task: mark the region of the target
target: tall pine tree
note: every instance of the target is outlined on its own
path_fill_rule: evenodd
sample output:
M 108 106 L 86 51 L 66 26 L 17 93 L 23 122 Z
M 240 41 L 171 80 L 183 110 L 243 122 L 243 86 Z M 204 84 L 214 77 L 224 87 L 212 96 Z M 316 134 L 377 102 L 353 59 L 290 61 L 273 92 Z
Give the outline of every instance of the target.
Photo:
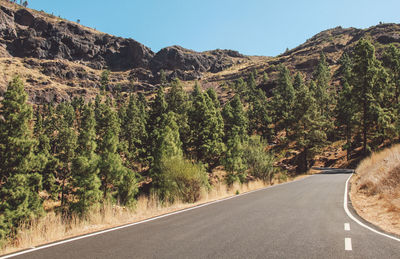
M 189 113 L 189 121 L 191 136 L 190 148 L 193 152 L 194 158 L 208 165 L 208 169 L 210 170 L 217 165 L 224 148 L 222 140 L 223 136 L 223 122 L 220 111 L 216 106 L 216 102 L 215 97 L 210 98 L 208 94 L 203 93 L 200 89 L 199 85 L 196 83 L 195 88 L 191 96 L 192 104 Z M 213 96 L 214 92 L 209 94 Z
M 292 82 L 292 78 L 289 71 L 287 67 L 281 66 L 279 69 L 279 74 L 276 87 L 274 88 L 272 101 L 271 108 L 273 112 L 273 120 L 275 124 L 276 131 L 279 131 L 283 129 L 290 128 L 293 117 L 293 107 L 294 103 L 295 93 Z
M 224 165 L 226 169 L 231 173 L 236 172 L 242 172 L 245 168 L 243 156 L 244 150 L 244 145 L 248 138 L 247 134 L 248 130 L 247 128 L 248 124 L 246 114 L 243 108 L 243 106 L 238 95 L 235 96 L 229 103 L 225 104 L 222 114 L 224 119 L 225 125 L 225 131 L 226 153 L 224 161 Z
M 333 115 L 333 111 L 335 106 L 335 101 L 334 96 L 332 92 L 333 91 L 330 86 L 331 77 L 331 73 L 324 53 L 320 53 L 320 59 L 316 68 L 314 72 L 314 79 L 315 85 L 312 89 L 312 93 L 316 102 L 317 108 L 320 114 L 324 117 L 326 121 L 332 122 Z M 333 127 L 334 127 L 333 123 L 327 123 L 325 131 L 329 134 L 333 133 Z
M 298 87 L 294 109 L 294 116 L 293 131 L 290 135 L 292 139 L 296 141 L 296 148 L 301 151 L 301 157 L 299 165 L 299 169 L 304 172 L 308 170 L 309 166 L 309 161 L 312 160 L 316 153 L 325 145 L 327 138 L 324 127 L 327 122 L 326 118 L 322 115 L 315 99 L 308 87 L 302 82 Z
M 336 121 L 335 121 L 337 128 L 345 137 L 346 143 L 343 147 L 346 151 L 346 157 L 349 161 L 353 146 L 352 141 L 352 134 L 354 130 L 356 116 L 355 118 L 356 113 L 355 106 L 353 103 L 352 87 L 350 84 L 352 76 L 352 62 L 349 56 L 345 52 L 342 56 L 340 60 L 339 74 L 342 87 L 339 93 L 337 104 L 335 109 L 336 117 Z
M 83 108 L 81 128 L 80 126 L 79 131 L 77 155 L 72 164 L 73 173 L 72 185 L 75 198 L 72 205 L 72 211 L 83 217 L 87 216 L 91 209 L 96 207 L 99 203 L 101 195 L 100 186 L 100 180 L 98 175 L 99 171 L 98 167 L 99 157 L 95 154 L 96 146 L 96 137 L 95 126 L 96 124 L 93 109 L 91 105 L 84 105 Z
M 383 94 L 386 86 L 381 84 L 382 80 L 380 80 L 383 71 L 379 61 L 376 59 L 374 46 L 368 41 L 362 38 L 357 44 L 354 50 L 353 57 L 353 75 L 351 85 L 353 85 L 352 94 L 355 106 L 358 112 L 362 137 L 363 147 L 363 153 L 366 154 L 369 152 L 368 142 L 371 138 L 382 115 L 381 103 Z
M 58 160 L 57 169 L 57 177 L 60 183 L 60 189 L 61 209 L 64 214 L 68 212 L 68 198 L 72 191 L 71 187 L 72 175 L 72 163 L 75 158 L 75 150 L 77 146 L 77 135 L 74 127 L 75 117 L 75 113 L 73 108 L 70 103 L 62 103 L 57 106 L 57 116 L 58 114 L 57 127 L 58 133 L 56 139 L 57 139 L 55 147 L 56 151 L 55 156 Z
M 179 132 L 184 151 L 188 151 L 190 143 L 190 131 L 188 119 L 188 114 L 190 106 L 186 92 L 185 92 L 181 83 L 179 79 L 175 79 L 171 84 L 170 90 L 166 96 L 166 100 L 168 104 L 167 110 L 175 113 L 179 122 Z
M 39 193 L 41 186 L 41 176 L 33 171 L 38 167 L 35 163 L 34 150 L 35 142 L 32 137 L 32 131 L 29 124 L 32 117 L 32 109 L 27 103 L 27 94 L 24 89 L 23 83 L 19 77 L 15 77 L 9 84 L 3 100 L 1 101 L 0 118 L 0 160 L 1 164 L 0 171 L 0 242 L 10 235 L 16 234 L 16 230 L 20 224 L 41 214 L 43 210 Z

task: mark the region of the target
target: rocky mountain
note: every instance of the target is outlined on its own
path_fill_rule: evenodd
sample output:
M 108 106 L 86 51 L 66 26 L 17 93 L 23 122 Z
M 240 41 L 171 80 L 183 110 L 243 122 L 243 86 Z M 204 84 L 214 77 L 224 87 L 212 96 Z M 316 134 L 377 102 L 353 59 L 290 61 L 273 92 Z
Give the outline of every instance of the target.
M 375 44 L 378 54 L 388 43 L 400 44 L 400 24 L 382 24 L 367 29 L 345 28 L 339 27 L 321 32 L 308 40 L 303 44 L 276 57 L 245 56 L 233 50 L 216 50 L 204 52 L 198 52 L 178 46 L 166 47 L 155 53 L 149 48 L 134 40 L 113 36 L 43 12 L 25 8 L 7 1 L 1 1 L 0 12 L 0 95 L 5 91 L 7 83 L 13 75 L 20 74 L 26 81 L 26 87 L 30 94 L 30 102 L 37 103 L 68 100 L 73 96 L 82 95 L 89 99 L 94 97 L 99 89 L 101 72 L 107 69 L 111 71 L 109 91 L 117 90 L 125 92 L 140 91 L 151 94 L 160 82 L 160 70 L 165 70 L 168 79 L 180 78 L 189 91 L 195 79 L 200 81 L 204 88 L 213 87 L 224 97 L 228 97 L 232 94 L 226 84 L 241 77 L 246 77 L 250 71 L 258 71 L 257 83 L 267 91 L 274 87 L 274 79 L 277 73 L 277 65 L 284 64 L 292 70 L 301 71 L 306 77 L 310 77 L 321 51 L 325 53 L 333 72 L 337 69 L 339 60 L 342 54 L 352 49 L 356 42 L 363 37 L 370 38 Z M 268 82 L 263 81 L 262 76 L 265 72 L 270 77 Z
M 108 35 L 102 33 L 98 33 L 73 23 L 62 20 L 57 22 L 47 19 L 45 15 L 41 15 L 23 8 L 16 10 L 1 6 L 0 17 L 0 31 L 2 52 L 2 56 L 10 56 L 24 58 L 29 57 L 44 60 L 62 59 L 79 63 L 95 69 L 103 69 L 107 67 L 114 71 L 125 70 L 140 67 L 147 67 L 154 54 L 149 48 L 131 39 L 125 39 Z

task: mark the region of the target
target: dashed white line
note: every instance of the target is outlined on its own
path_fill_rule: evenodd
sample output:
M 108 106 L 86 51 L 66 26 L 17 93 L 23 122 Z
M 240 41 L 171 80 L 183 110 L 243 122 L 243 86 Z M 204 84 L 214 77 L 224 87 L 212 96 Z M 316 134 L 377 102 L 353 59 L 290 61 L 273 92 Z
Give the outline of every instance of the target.
M 344 226 L 344 230 L 346 231 L 350 231 L 350 224 L 349 223 L 345 223 Z
M 345 238 L 345 250 L 347 251 L 351 251 L 352 249 L 352 245 L 351 238 Z

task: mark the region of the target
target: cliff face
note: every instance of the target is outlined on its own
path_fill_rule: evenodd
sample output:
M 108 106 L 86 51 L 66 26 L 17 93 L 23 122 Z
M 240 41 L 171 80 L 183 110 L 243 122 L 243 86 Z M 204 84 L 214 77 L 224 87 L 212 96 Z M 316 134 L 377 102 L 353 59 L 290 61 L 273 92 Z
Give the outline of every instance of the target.
M 83 95 L 91 98 L 98 92 L 100 73 L 106 69 L 112 70 L 109 91 L 116 86 L 124 91 L 140 90 L 146 92 L 152 92 L 160 80 L 160 70 L 164 70 L 170 80 L 177 78 L 187 81 L 194 80 L 201 80 L 205 73 L 218 73 L 247 58 L 235 51 L 227 50 L 219 50 L 201 53 L 176 46 L 168 47 L 161 50 L 156 54 L 149 48 L 134 40 L 117 37 L 41 12 L 25 8 L 3 0 L 0 7 L 0 63 L 6 68 L 0 72 L 0 94 L 5 91 L 6 85 L 14 74 L 21 74 L 26 81 L 26 87 L 30 94 L 30 100 L 35 103 L 68 100 L 77 95 Z
M 46 17 L 38 15 L 23 8 L 18 10 L 13 10 L 1 5 L 0 14 L 0 42 L 4 50 L 3 55 L 7 55 L 24 58 L 51 59 L 62 59 L 77 62 L 88 66 L 95 69 L 102 69 L 107 68 L 113 71 L 118 71 L 142 67 L 147 68 L 154 54 L 150 49 L 134 40 L 120 38 L 92 31 L 76 24 L 62 20 L 56 23 L 46 20 Z
M 276 57 L 265 57 L 245 56 L 233 50 L 218 50 L 198 52 L 178 46 L 167 47 L 154 54 L 150 48 L 134 40 L 117 37 L 41 12 L 25 8 L 3 0 L 0 7 L 0 97 L 5 90 L 7 83 L 15 74 L 20 74 L 26 81 L 26 88 L 30 94 L 30 102 L 38 103 L 69 100 L 74 96 L 84 96 L 89 100 L 99 92 L 100 76 L 103 70 L 107 69 L 111 70 L 109 90 L 126 92 L 139 91 L 151 94 L 160 82 L 160 71 L 164 70 L 169 80 L 180 78 L 188 90 L 197 79 L 205 88 L 214 87 L 222 98 L 229 98 L 233 93 L 226 85 L 240 77 L 247 77 L 250 72 L 257 71 L 256 83 L 268 92 L 273 88 L 278 65 L 283 64 L 293 71 L 300 71 L 307 77 L 311 77 L 321 52 L 324 52 L 333 72 L 333 79 L 335 84 L 335 72 L 338 67 L 338 62 L 342 54 L 351 50 L 360 38 L 366 37 L 374 43 L 379 57 L 383 49 L 391 42 L 400 46 L 400 24 L 382 24 L 367 29 L 345 28 L 339 27 L 321 32 L 308 40 L 303 44 Z M 262 79 L 265 72 L 269 78 L 267 82 Z

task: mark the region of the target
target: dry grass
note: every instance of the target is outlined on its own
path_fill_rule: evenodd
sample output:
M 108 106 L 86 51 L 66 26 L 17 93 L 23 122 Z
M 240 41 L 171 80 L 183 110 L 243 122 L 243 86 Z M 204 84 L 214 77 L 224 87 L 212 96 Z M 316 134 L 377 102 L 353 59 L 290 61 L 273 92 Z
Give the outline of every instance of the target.
M 353 205 L 359 215 L 368 221 L 376 225 L 389 232 L 400 234 L 400 144 L 396 146 L 386 149 L 378 153 L 375 153 L 362 161 L 356 170 L 356 174 L 351 181 L 351 197 Z
M 139 197 L 134 210 L 114 205 L 105 205 L 103 211 L 97 210 L 90 214 L 90 218 L 85 220 L 74 218 L 67 223 L 58 215 L 53 212 L 46 213 L 46 216 L 22 227 L 18 234 L 18 238 L 6 245 L 0 252 L 0 254 L 5 254 L 55 241 L 64 239 L 105 229 L 142 220 L 175 211 L 198 205 L 232 196 L 238 193 L 243 193 L 265 187 L 269 185 L 261 181 L 252 181 L 245 184 L 236 183 L 230 187 L 221 182 L 217 183 L 211 190 L 203 192 L 199 201 L 192 204 L 184 203 L 179 201 L 172 204 L 161 204 L 156 196 L 143 196 Z M 273 185 L 281 182 L 283 180 L 278 177 L 274 180 Z M 299 176 L 295 178 L 287 178 L 286 181 L 290 181 L 303 177 Z

